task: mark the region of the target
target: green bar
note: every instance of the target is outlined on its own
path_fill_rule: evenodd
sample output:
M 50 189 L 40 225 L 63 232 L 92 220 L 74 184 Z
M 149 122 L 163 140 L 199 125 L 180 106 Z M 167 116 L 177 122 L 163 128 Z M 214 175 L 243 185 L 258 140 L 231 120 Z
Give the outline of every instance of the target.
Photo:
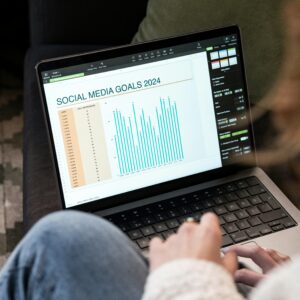
M 74 74 L 66 76 L 59 77 L 51 79 L 48 81 L 51 83 L 60 81 L 65 80 L 71 79 L 75 78 L 82 77 L 86 74 L 83 73 L 78 73 Z
M 208 47 L 207 46 L 206 51 L 212 51 L 213 49 L 213 47 Z
M 230 132 L 229 134 L 224 135 L 220 136 L 221 141 L 223 139 L 230 138 L 231 136 Z
M 232 136 L 236 136 L 241 135 L 248 133 L 248 130 L 243 130 L 235 132 L 234 133 L 233 131 Z

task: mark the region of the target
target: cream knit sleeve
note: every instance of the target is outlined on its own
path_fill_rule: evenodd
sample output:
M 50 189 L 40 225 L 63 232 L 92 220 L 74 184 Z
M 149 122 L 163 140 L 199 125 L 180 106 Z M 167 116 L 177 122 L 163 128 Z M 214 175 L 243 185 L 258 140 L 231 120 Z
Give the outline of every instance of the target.
M 275 269 L 268 274 L 268 278 L 260 283 L 253 291 L 253 292 L 250 296 L 251 300 L 300 300 L 300 256 L 294 259 L 288 263 L 281 266 Z
M 238 292 L 235 286 L 232 276 L 222 267 L 214 263 L 202 260 L 188 259 L 182 259 L 167 263 L 166 263 L 150 274 L 146 282 L 144 294 L 142 300 L 225 300 L 242 300 L 244 299 Z

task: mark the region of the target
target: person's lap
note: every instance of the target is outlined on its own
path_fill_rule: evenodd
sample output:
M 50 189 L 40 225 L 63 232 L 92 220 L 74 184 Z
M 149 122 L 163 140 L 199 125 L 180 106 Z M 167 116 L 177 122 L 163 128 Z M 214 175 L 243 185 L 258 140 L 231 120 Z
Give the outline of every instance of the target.
M 142 295 L 145 281 L 148 274 L 148 269 L 146 261 L 124 234 L 106 221 L 93 215 L 75 212 L 53 213 L 36 224 L 15 250 L 0 273 L 0 299 L 75 299 L 140 299 Z

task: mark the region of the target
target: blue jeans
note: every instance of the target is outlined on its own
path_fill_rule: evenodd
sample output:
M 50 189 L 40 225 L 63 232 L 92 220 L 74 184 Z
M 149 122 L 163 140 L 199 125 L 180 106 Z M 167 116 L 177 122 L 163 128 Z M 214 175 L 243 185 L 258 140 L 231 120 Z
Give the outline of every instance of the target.
M 137 300 L 141 298 L 145 281 L 148 274 L 147 262 L 133 246 L 131 242 L 122 232 L 105 220 L 90 214 L 69 211 L 55 213 L 50 215 L 38 222 L 17 247 L 1 271 L 0 276 L 0 299 L 16 299 L 20 300 L 27 299 L 59 299 L 68 300 L 119 299 Z

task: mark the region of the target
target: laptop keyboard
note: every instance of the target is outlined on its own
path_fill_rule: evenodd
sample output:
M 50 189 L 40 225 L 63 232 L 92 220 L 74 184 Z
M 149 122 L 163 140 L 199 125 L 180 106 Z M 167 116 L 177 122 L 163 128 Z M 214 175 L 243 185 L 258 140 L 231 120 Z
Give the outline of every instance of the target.
M 223 236 L 222 247 L 228 246 L 292 227 L 297 225 L 285 210 L 260 181 L 255 176 L 243 179 L 212 188 L 201 190 L 191 193 L 151 204 L 106 217 L 110 221 L 120 228 L 124 232 L 132 239 L 140 249 L 147 250 L 150 241 L 153 237 L 158 236 L 164 240 L 177 231 L 178 227 L 190 217 L 198 221 L 205 212 L 213 212 L 218 215 L 221 227 L 221 231 Z

